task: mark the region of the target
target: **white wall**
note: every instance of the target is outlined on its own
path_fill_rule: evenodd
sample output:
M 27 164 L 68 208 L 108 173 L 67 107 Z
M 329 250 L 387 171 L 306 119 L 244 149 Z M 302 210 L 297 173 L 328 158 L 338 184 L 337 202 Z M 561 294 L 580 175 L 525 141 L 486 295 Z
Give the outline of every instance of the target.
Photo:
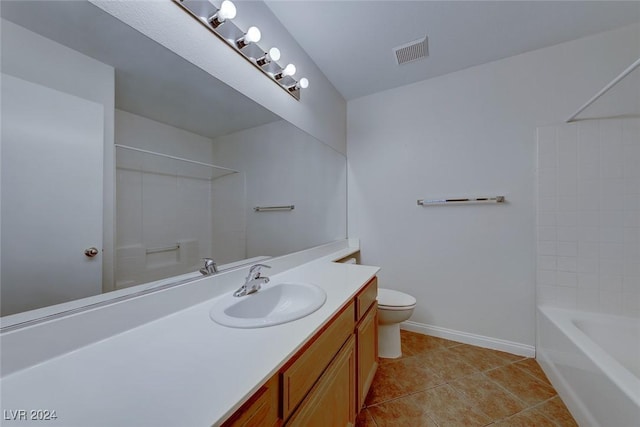
M 538 132 L 537 169 L 537 297 L 538 304 L 640 317 L 640 119 L 622 119 L 594 120 L 540 128 Z
M 504 340 L 528 347 L 534 345 L 535 239 L 534 171 L 536 126 L 562 121 L 640 55 L 640 27 L 637 25 L 535 51 L 348 102 L 349 235 L 361 238 L 362 262 L 381 266 L 380 286 L 405 291 L 417 297 L 418 305 L 411 320 L 438 328 L 489 337 L 488 346 Z M 460 195 L 506 195 L 508 204 L 500 205 L 417 207 L 416 199 Z
M 273 256 L 282 255 L 346 237 L 346 177 L 345 158 L 341 154 L 285 121 L 278 121 L 214 139 L 214 162 L 243 172 L 246 177 L 246 203 L 244 215 L 237 215 L 238 219 L 246 218 L 246 235 L 247 257 L 268 255 Z M 252 209 L 257 206 L 274 206 L 296 205 L 293 211 L 266 212 L 256 212 Z
M 115 75 L 113 68 L 23 28 L 3 19 L 1 23 L 2 38 L 2 71 L 25 80 L 101 104 L 104 108 L 104 171 L 99 171 L 104 173 L 103 244 L 102 262 L 103 266 L 103 284 L 110 284 L 113 279 L 113 270 L 114 194 L 114 159 L 113 146 Z
M 291 62 L 297 65 L 298 76 L 307 76 L 310 81 L 310 88 L 303 90 L 301 101 L 297 101 L 271 81 L 239 55 L 219 40 L 172 1 L 161 0 L 141 1 L 113 1 L 89 0 L 94 4 L 191 62 L 288 121 L 344 154 L 346 150 L 346 102 L 333 86 L 262 1 L 242 1 L 237 3 L 238 15 L 234 21 L 244 29 L 254 24 L 261 28 L 263 40 L 258 44 L 266 49 L 274 44 L 282 50 L 282 63 Z

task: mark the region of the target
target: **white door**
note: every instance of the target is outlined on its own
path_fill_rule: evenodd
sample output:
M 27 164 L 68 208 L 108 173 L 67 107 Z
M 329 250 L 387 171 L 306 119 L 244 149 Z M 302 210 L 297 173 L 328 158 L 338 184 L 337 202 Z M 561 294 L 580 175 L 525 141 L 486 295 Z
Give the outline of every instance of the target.
M 102 289 L 102 233 L 104 112 L 102 105 L 40 85 L 2 74 L 1 135 L 1 268 L 1 315 L 6 315 L 68 301 L 100 293 Z M 96 247 L 99 252 L 95 257 L 85 256 L 85 249 Z

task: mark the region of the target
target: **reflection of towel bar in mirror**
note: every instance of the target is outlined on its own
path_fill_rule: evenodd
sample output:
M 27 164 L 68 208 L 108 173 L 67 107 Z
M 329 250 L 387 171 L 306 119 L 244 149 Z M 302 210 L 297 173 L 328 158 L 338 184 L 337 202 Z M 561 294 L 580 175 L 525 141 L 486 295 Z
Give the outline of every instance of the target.
M 156 253 L 173 251 L 181 249 L 180 248 L 180 244 L 175 244 L 177 245 L 164 247 L 152 248 L 146 249 L 146 254 L 152 254 Z
M 487 197 L 465 198 L 436 199 L 428 200 L 421 199 L 416 201 L 418 206 L 436 205 L 445 204 L 455 204 L 478 203 L 505 203 L 505 196 L 496 196 L 494 197 Z
M 273 211 L 290 211 L 295 209 L 295 205 L 285 205 L 283 206 L 260 206 L 254 207 L 254 211 L 258 212 Z

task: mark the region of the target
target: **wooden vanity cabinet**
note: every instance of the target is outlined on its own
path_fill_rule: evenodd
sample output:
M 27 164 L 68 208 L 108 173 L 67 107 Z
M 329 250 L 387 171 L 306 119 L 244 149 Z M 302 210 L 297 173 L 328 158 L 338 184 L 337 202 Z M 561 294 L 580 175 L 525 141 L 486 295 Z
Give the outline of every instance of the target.
M 346 426 L 353 426 L 372 382 L 378 365 L 377 342 L 377 280 L 375 276 L 318 332 L 262 387 L 226 421 L 221 426 L 228 427 L 248 426 L 252 427 L 277 426 Z

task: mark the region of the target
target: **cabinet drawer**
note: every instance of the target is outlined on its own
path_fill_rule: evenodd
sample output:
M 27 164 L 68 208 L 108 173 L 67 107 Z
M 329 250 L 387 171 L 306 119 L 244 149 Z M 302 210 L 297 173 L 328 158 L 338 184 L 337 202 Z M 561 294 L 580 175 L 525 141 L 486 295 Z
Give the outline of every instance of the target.
M 354 319 L 354 303 L 352 302 L 328 324 L 324 331 L 321 331 L 306 349 L 301 350 L 301 354 L 289 365 L 282 372 L 282 382 L 283 392 L 282 413 L 283 419 L 287 419 L 309 391 L 340 349 L 349 336 L 353 334 L 355 324 Z
M 278 384 L 278 375 L 275 375 L 262 387 L 237 411 L 226 421 L 222 425 L 222 427 L 267 427 L 276 425 L 279 421 L 278 414 L 279 389 Z
M 352 336 L 343 347 L 325 372 L 288 423 L 287 426 L 314 427 L 339 427 L 355 425 L 356 412 L 355 401 L 355 376 L 356 362 L 354 336 Z
M 368 284 L 360 291 L 356 297 L 356 321 L 362 318 L 372 304 L 376 301 L 377 297 L 377 278 L 375 277 L 370 280 Z

